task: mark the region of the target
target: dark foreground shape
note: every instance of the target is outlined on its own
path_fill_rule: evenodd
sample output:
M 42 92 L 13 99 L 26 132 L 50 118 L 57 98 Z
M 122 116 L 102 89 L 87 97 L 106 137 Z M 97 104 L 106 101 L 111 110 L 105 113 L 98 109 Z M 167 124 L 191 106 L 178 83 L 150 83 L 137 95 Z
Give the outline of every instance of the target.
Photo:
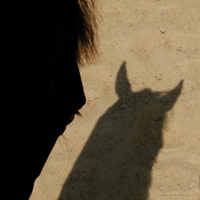
M 58 136 L 62 134 L 67 124 L 71 122 L 78 111 L 85 103 L 85 97 L 78 67 L 82 53 L 87 59 L 92 49 L 94 34 L 91 25 L 88 21 L 91 15 L 86 0 L 71 0 L 62 5 L 36 5 L 33 3 L 32 5 L 14 6 L 7 12 L 7 19 L 9 19 L 9 28 L 10 40 L 8 45 L 10 54 L 9 56 L 8 75 L 5 83 L 7 92 L 5 96 L 8 98 L 9 106 L 7 106 L 8 124 L 4 130 L 9 137 L 7 146 L 9 151 L 7 166 L 11 175 L 8 186 L 10 192 L 6 194 L 7 199 L 14 199 L 27 200 L 31 194 L 34 182 L 39 175 L 56 141 Z

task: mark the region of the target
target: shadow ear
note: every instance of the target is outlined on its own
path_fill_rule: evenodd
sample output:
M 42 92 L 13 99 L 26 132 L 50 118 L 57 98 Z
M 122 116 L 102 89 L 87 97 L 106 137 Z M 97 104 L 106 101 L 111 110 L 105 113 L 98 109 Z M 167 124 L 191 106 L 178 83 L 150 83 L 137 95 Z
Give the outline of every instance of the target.
M 117 93 L 119 97 L 121 97 L 128 94 L 128 93 L 132 93 L 129 81 L 128 80 L 126 66 L 126 62 L 123 62 L 118 73 L 116 80 L 116 84 L 115 88 L 116 92 Z
M 183 84 L 184 81 L 182 79 L 179 84 L 172 90 L 168 92 L 165 96 L 163 96 L 160 100 L 163 104 L 164 106 L 165 104 L 165 109 L 168 110 L 170 110 L 174 105 L 178 99 L 178 98 L 180 95 L 182 90 Z

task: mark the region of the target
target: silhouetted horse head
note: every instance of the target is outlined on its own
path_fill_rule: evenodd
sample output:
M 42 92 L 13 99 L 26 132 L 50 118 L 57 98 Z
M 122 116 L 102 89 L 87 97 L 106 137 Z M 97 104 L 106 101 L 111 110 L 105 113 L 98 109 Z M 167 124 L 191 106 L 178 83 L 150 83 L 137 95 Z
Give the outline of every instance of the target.
M 62 134 L 65 129 L 66 125 L 72 121 L 75 114 L 85 103 L 85 97 L 78 66 L 86 60 L 90 60 L 96 52 L 95 40 L 96 24 L 94 14 L 94 0 L 70 0 L 62 4 L 57 4 L 49 2 L 44 5 L 35 3 L 30 5 L 26 4 L 25 8 L 21 5 L 9 7 L 9 15 L 7 24 L 10 32 L 9 38 L 10 42 L 8 46 L 10 50 L 10 57 L 13 63 L 9 65 L 9 74 L 13 76 L 8 78 L 10 88 L 6 89 L 10 95 L 8 99 L 13 99 L 11 105 L 10 114 L 14 120 L 10 120 L 10 126 L 15 128 L 12 132 L 12 144 L 9 145 L 13 147 L 12 157 L 18 160 L 18 171 L 14 170 L 13 180 L 17 180 L 18 189 L 14 199 L 28 199 L 32 189 L 34 181 L 39 175 L 58 137 Z
M 158 154 L 163 145 L 163 128 L 166 117 L 166 113 L 174 106 L 181 92 L 183 80 L 172 90 L 168 92 L 154 92 L 149 89 L 145 89 L 138 92 L 132 92 L 127 76 L 125 61 L 118 72 L 116 83 L 116 92 L 119 97 L 118 101 L 111 107 L 106 112 L 98 121 L 92 133 L 75 164 L 66 182 L 60 195 L 60 199 L 89 199 L 130 200 L 136 199 L 139 200 L 147 200 L 148 196 L 148 189 L 151 183 L 151 170 Z

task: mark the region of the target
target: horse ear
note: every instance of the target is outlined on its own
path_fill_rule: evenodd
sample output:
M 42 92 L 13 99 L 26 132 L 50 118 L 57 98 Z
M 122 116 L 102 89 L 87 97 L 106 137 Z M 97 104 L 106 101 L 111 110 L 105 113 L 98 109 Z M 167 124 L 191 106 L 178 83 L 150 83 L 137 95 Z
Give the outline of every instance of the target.
M 183 84 L 184 81 L 182 80 L 174 89 L 170 91 L 160 99 L 160 100 L 165 107 L 166 111 L 170 110 L 174 105 L 178 99 L 178 98 L 180 95 L 182 90 Z
M 132 93 L 131 90 L 131 88 L 128 80 L 126 66 L 126 62 L 123 62 L 118 73 L 116 81 L 116 85 L 115 89 L 117 94 L 118 94 L 119 97 L 121 97 L 128 94 L 128 93 Z

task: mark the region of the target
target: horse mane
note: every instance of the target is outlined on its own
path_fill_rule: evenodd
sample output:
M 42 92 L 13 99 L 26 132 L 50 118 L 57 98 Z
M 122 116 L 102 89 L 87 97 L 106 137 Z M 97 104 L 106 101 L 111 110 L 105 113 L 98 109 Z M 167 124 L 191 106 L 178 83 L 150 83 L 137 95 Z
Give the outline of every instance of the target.
M 69 0 L 66 6 L 60 5 L 58 7 L 50 6 L 51 10 L 49 16 L 50 28 L 52 32 L 56 29 L 57 31 L 56 38 L 57 36 L 56 49 L 53 55 L 53 59 L 62 56 L 70 55 L 70 57 L 75 57 L 77 64 L 83 65 L 84 62 L 91 62 L 97 54 L 97 50 L 96 45 L 97 36 L 96 32 L 97 26 L 95 15 L 95 7 L 94 0 Z M 55 19 L 56 26 L 52 26 L 52 19 Z
M 97 53 L 96 42 L 96 31 L 97 25 L 95 15 L 95 7 L 94 0 L 77 0 L 78 4 L 77 26 L 77 42 L 78 44 L 76 53 L 77 61 L 79 64 L 83 64 L 83 60 L 89 61 L 89 62 L 93 60 L 93 59 Z

